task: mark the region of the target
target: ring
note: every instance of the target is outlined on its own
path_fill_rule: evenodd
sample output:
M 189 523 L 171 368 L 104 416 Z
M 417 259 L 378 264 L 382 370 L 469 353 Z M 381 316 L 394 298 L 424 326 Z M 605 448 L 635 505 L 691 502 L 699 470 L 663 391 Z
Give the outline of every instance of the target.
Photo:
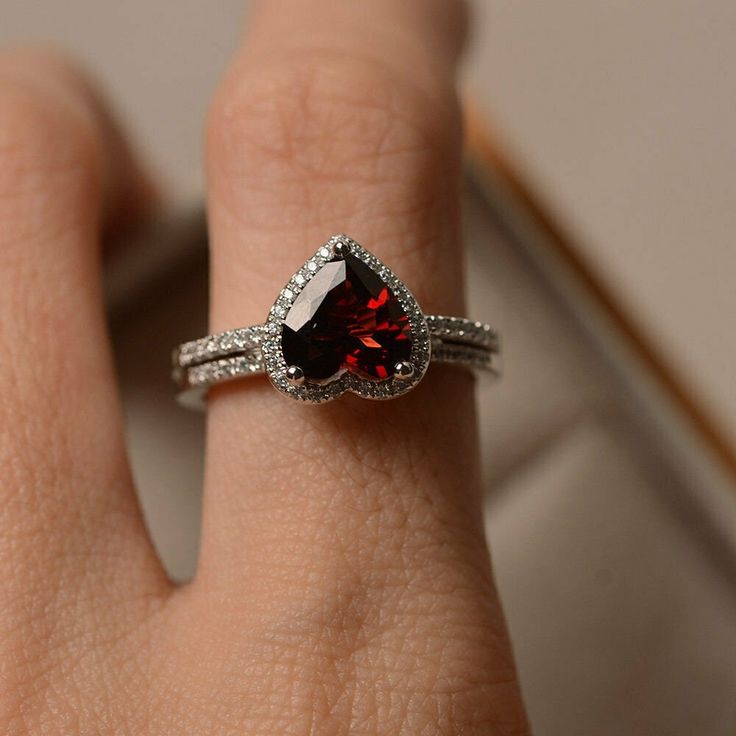
M 489 325 L 458 317 L 424 315 L 413 295 L 396 275 L 374 255 L 346 235 L 333 235 L 292 277 L 279 294 L 264 324 L 235 329 L 183 343 L 173 352 L 173 375 L 182 405 L 200 407 L 209 387 L 232 380 L 265 373 L 281 394 L 309 403 L 323 403 L 350 392 L 369 399 L 390 399 L 410 391 L 422 379 L 431 360 L 499 374 L 500 337 Z

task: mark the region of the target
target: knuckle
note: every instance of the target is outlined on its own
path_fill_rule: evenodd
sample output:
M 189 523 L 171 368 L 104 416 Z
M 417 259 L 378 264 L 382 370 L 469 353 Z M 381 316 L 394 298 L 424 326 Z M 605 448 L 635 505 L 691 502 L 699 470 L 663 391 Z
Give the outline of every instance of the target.
M 27 243 L 53 244 L 56 236 L 76 229 L 96 201 L 102 169 L 101 154 L 93 122 L 61 93 L 49 93 L 29 83 L 3 76 L 0 67 L 0 222 L 2 222 L 0 264 L 15 270 L 28 264 Z
M 4 76 L 0 73 L 0 186 L 0 193 L 3 199 L 16 199 L 28 194 L 37 197 L 39 188 L 53 187 L 60 192 L 73 192 L 77 187 L 73 184 L 89 184 L 98 167 L 99 152 L 94 127 L 91 121 L 75 107 L 63 93 L 52 93 L 29 82 L 14 77 Z M 64 187 L 57 186 L 63 181 Z
M 413 183 L 443 158 L 443 149 L 456 138 L 448 130 L 457 124 L 456 103 L 450 94 L 433 97 L 381 65 L 333 52 L 312 52 L 297 59 L 286 57 L 255 70 L 242 72 L 236 67 L 222 85 L 212 107 L 208 126 L 210 159 L 218 174 L 214 180 L 237 181 L 240 192 L 251 181 L 258 192 L 301 192 L 309 198 L 305 185 L 331 188 L 396 183 L 409 176 Z

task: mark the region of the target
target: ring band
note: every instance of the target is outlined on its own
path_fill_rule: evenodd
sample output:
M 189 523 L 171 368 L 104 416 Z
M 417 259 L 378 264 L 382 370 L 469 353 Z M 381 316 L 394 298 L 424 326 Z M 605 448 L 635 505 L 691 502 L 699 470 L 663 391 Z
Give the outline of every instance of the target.
M 173 351 L 173 377 L 179 389 L 179 401 L 186 406 L 201 406 L 208 389 L 215 384 L 266 373 L 275 387 L 289 397 L 311 403 L 320 403 L 336 398 L 347 391 L 372 399 L 391 399 L 414 387 L 422 377 L 430 361 L 449 363 L 499 374 L 499 335 L 488 325 L 463 318 L 423 314 L 412 294 L 388 267 L 358 243 L 344 235 L 337 235 L 321 246 L 293 277 L 280 293 L 264 324 L 238 328 L 186 342 Z

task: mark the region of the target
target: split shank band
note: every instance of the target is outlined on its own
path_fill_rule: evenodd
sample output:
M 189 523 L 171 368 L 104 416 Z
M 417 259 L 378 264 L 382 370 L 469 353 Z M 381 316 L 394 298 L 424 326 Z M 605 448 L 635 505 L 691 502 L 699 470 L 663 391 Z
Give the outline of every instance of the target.
M 422 377 L 430 361 L 456 364 L 466 368 L 498 373 L 499 337 L 489 325 L 458 317 L 423 314 L 412 294 L 386 265 L 347 235 L 332 236 L 296 273 L 277 297 L 264 324 L 238 328 L 184 343 L 173 351 L 173 378 L 178 385 L 181 404 L 200 408 L 210 386 L 245 377 L 267 374 L 275 388 L 290 397 L 310 403 L 321 403 L 338 397 L 346 391 L 371 399 L 390 399 L 411 389 Z

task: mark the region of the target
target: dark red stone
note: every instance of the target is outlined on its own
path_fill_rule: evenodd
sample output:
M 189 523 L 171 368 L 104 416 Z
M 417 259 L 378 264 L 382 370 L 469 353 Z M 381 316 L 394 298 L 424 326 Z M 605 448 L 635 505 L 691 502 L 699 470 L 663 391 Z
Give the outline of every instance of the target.
M 371 380 L 382 380 L 392 376 L 396 362 L 409 359 L 412 346 L 409 318 L 398 300 L 379 276 L 359 258 L 349 253 L 345 257 L 328 262 L 309 281 L 293 303 L 284 321 L 282 336 L 282 349 L 286 364 L 298 366 L 303 370 L 306 379 L 315 382 L 327 381 L 345 368 Z

